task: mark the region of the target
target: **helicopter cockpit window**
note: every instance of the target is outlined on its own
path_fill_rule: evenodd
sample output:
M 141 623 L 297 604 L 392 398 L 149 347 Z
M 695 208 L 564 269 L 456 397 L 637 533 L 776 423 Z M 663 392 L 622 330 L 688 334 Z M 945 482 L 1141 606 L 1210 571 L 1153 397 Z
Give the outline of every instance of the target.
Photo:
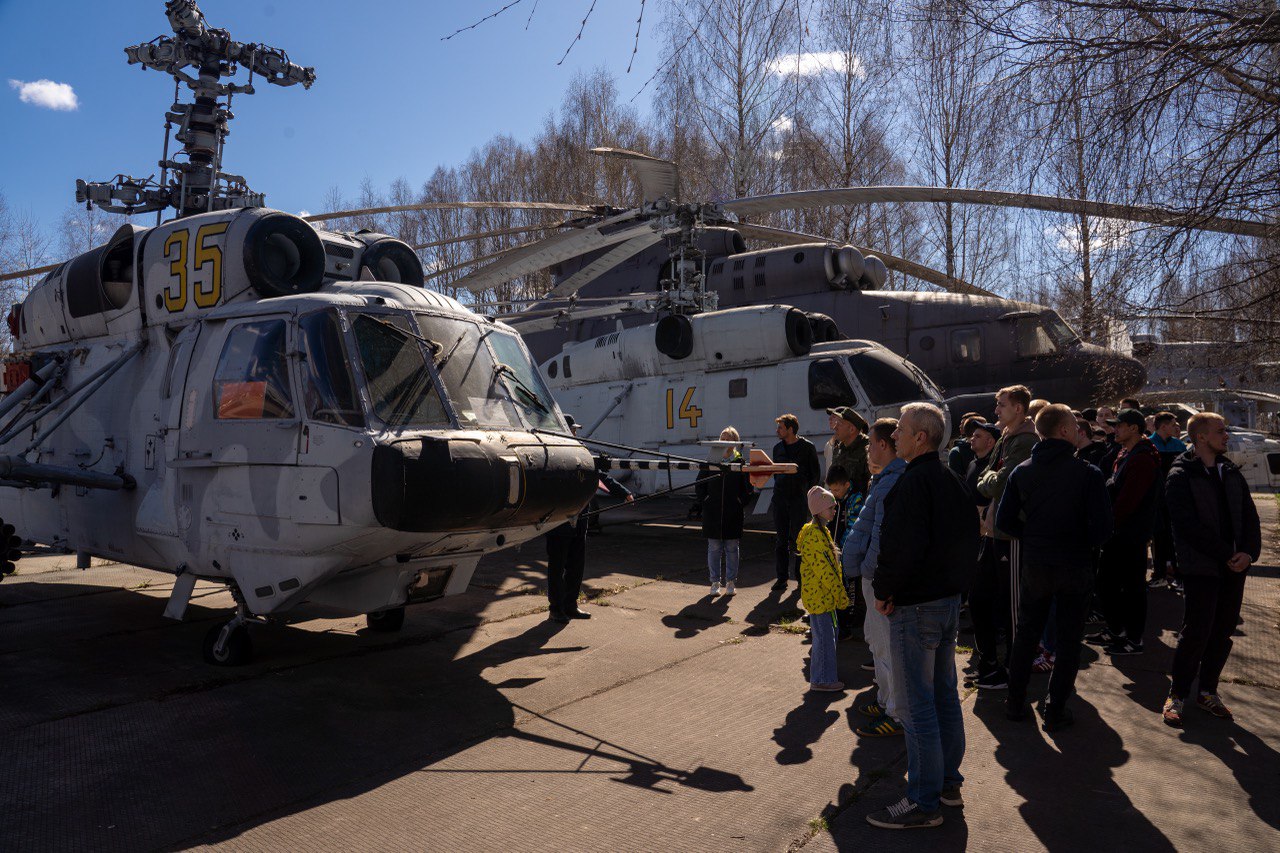
M 1041 322 L 1058 348 L 1066 348 L 1078 342 L 1079 336 L 1074 329 L 1053 310 L 1047 310 L 1040 313 Z
M 809 404 L 812 409 L 819 410 L 840 406 L 855 405 L 854 393 L 840 364 L 833 358 L 821 358 L 810 362 L 808 370 Z
M 286 325 L 282 319 L 242 323 L 231 330 L 223 347 L 214 378 L 214 395 L 217 419 L 263 419 L 292 417 L 294 412 L 290 391 L 286 355 Z
M 1025 358 L 1045 356 L 1054 354 L 1057 350 L 1053 340 L 1040 321 L 1040 317 L 1036 316 L 1022 317 L 1015 320 L 1015 333 L 1019 357 Z
M 398 315 L 372 316 L 360 314 L 353 317 L 352 327 L 368 387 L 373 412 L 382 422 L 391 427 L 448 425 L 449 421 L 434 384 L 423 353 L 423 347 L 414 332 L 410 333 L 406 319 Z
M 456 413 L 460 428 L 526 429 L 533 427 L 558 428 L 551 396 L 525 351 L 511 334 L 493 327 L 458 318 L 419 313 L 417 318 L 421 335 L 440 344 L 441 349 L 435 359 L 443 385 Z
M 337 316 L 332 311 L 322 311 L 302 317 L 299 322 L 301 345 L 304 357 L 302 368 L 304 409 L 308 418 L 315 421 L 354 427 L 364 427 L 365 420 L 359 404 Z
M 873 407 L 926 398 L 918 379 L 902 361 L 895 356 L 878 350 L 868 350 L 848 356 L 849 364 Z

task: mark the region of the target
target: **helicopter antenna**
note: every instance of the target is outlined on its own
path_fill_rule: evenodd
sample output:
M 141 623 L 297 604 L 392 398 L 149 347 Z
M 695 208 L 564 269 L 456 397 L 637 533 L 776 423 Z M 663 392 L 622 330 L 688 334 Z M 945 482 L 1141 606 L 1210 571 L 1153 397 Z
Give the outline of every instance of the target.
M 106 182 L 76 181 L 76 201 L 111 212 L 132 215 L 175 208 L 180 216 L 235 208 L 263 206 L 264 195 L 251 191 L 243 177 L 221 172 L 223 150 L 231 118 L 230 99 L 234 93 L 255 94 L 252 80 L 255 73 L 274 85 L 287 86 L 299 83 L 307 90 L 315 81 L 314 69 L 293 64 L 285 51 L 264 44 L 234 42 L 227 30 L 209 27 L 195 0 L 166 0 L 165 10 L 174 34 L 124 49 L 129 62 L 174 76 L 176 92 L 184 82 L 194 94 L 192 103 L 175 103 L 166 115 L 166 134 L 160 181 L 123 175 Z M 176 160 L 168 157 L 169 124 L 179 127 L 174 137 L 184 145 Z M 233 77 L 242 64 L 251 74 L 246 85 L 221 82 L 223 77 Z M 195 76 L 185 71 L 193 67 Z

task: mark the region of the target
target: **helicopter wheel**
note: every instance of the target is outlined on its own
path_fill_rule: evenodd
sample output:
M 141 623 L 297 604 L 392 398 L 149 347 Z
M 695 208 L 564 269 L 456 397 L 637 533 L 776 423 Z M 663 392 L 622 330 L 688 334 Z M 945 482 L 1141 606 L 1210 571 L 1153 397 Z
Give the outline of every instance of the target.
M 218 666 L 238 666 L 247 663 L 252 657 L 252 643 L 246 624 L 232 620 L 232 622 L 216 625 L 209 630 L 205 636 L 203 646 L 203 654 L 205 662 Z M 231 626 L 226 640 L 221 649 L 217 648 L 219 638 L 223 630 L 227 625 Z
M 405 606 L 366 614 L 367 625 L 371 631 L 387 633 L 398 632 L 402 628 L 405 617 Z

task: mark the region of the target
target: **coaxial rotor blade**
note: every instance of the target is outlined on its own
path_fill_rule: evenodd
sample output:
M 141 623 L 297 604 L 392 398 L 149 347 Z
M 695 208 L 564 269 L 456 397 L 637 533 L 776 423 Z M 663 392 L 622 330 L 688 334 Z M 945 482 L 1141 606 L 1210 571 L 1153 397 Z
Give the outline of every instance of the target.
M 1148 206 L 1117 204 L 1033 194 L 941 187 L 861 187 L 840 189 L 814 190 L 744 198 L 721 203 L 722 208 L 737 215 L 759 215 L 778 211 L 879 203 L 922 202 L 950 202 L 1032 209 L 1141 222 L 1168 227 L 1181 227 L 1264 238 L 1275 233 L 1277 227 L 1272 223 L 1183 212 Z
M 858 246 L 854 246 L 863 256 L 872 255 L 881 259 L 886 267 L 953 292 L 970 295 L 991 296 L 995 294 L 962 280 L 951 277 L 931 268 L 881 251 Z M 797 245 L 813 243 L 833 243 L 826 238 L 772 227 L 739 223 L 732 226 L 744 236 L 784 245 Z
M 0 281 L 12 280 L 47 273 L 57 268 L 61 264 L 51 264 L 49 265 L 6 273 L 0 275 Z
M 536 272 L 568 259 L 624 242 L 649 230 L 650 226 L 647 222 L 641 221 L 607 234 L 602 230 L 635 218 L 635 211 L 627 211 L 584 228 L 574 229 L 522 246 L 500 260 L 453 282 L 453 286 L 466 286 L 475 293 L 516 278 Z
M 573 294 L 605 272 L 662 240 L 662 234 L 652 231 L 645 231 L 608 251 L 571 275 L 549 291 L 551 296 L 565 296 Z
M 553 329 L 562 322 L 602 318 L 627 313 L 646 310 L 646 308 L 634 302 L 627 302 L 617 305 L 578 310 L 567 309 L 554 312 L 549 316 L 533 317 L 526 319 L 504 317 L 499 318 L 522 334 Z
M 679 168 L 674 162 L 653 157 L 649 155 L 625 149 L 606 147 L 595 147 L 590 152 L 603 157 L 623 160 L 628 163 L 635 172 L 646 202 L 655 201 L 661 198 L 679 201 Z
M 447 267 L 432 270 L 424 274 L 424 279 L 436 278 L 458 270 L 474 267 L 479 264 L 483 264 L 490 261 L 494 261 L 521 249 L 527 249 L 538 245 L 543 241 L 535 240 L 526 243 L 498 250 L 488 254 L 472 258 Z M 459 279 L 451 283 L 450 286 L 456 286 Z
M 538 231 L 553 230 L 563 227 L 563 223 L 547 224 L 501 229 L 482 232 L 475 232 L 430 242 L 413 245 L 412 248 L 416 250 L 431 248 L 493 237 L 507 236 Z
M 433 202 L 320 213 L 307 215 L 303 219 L 310 222 L 318 222 L 340 218 L 400 212 L 430 210 L 475 209 L 538 210 L 572 212 L 593 212 L 599 209 L 594 206 L 554 202 L 488 201 L 471 201 L 467 202 Z

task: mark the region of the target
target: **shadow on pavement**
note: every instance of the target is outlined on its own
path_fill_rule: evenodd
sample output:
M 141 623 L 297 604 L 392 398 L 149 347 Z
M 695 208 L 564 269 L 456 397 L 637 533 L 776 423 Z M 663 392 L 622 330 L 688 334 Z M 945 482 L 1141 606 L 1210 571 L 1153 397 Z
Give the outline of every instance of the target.
M 1259 818 L 1272 828 L 1280 829 L 1280 755 L 1254 734 L 1238 724 L 1214 719 L 1202 713 L 1187 724 L 1180 736 L 1183 743 L 1198 746 L 1221 761 L 1233 774 L 1241 789 L 1248 794 L 1250 806 Z M 1188 715 L 1196 713 L 1188 708 Z
M 695 637 L 702 631 L 728 621 L 728 612 L 730 597 L 705 594 L 699 599 L 687 605 L 677 613 L 665 615 L 661 619 L 662 624 L 675 630 L 674 637 L 684 639 Z
M 1017 812 L 1047 850 L 1097 850 L 1174 851 L 1176 846 L 1135 806 L 1114 779 L 1113 769 L 1127 763 L 1131 755 L 1124 749 L 1122 739 L 1084 698 L 1076 696 L 1071 703 L 1076 723 L 1059 737 L 1041 734 L 1037 719 L 1012 722 L 1004 718 L 1004 702 L 983 703 L 974 707 L 974 715 L 986 725 L 997 741 L 995 758 L 1006 771 L 1005 781 L 1024 800 Z M 1087 813 L 1063 805 L 1086 792 Z
M 777 763 L 786 765 L 805 763 L 813 757 L 810 746 L 820 739 L 824 731 L 838 721 L 841 714 L 830 706 L 846 697 L 844 692 L 809 692 L 804 693 L 800 704 L 788 713 L 782 725 L 774 730 L 773 739 L 780 749 L 775 758 Z

